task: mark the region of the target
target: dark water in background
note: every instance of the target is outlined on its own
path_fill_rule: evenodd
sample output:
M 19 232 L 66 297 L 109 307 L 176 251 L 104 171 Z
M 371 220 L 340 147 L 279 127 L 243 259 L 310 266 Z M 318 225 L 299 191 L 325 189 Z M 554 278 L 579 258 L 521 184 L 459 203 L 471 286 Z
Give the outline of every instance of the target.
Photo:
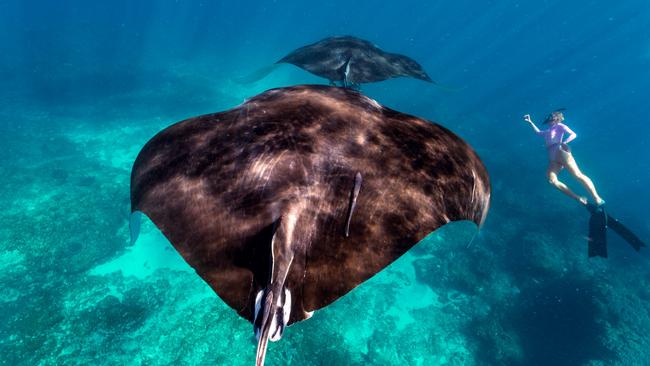
M 448 231 L 414 249 L 405 259 L 309 321 L 289 328 L 283 340 L 270 346 L 268 364 L 373 364 L 644 365 L 650 363 L 650 275 L 647 251 L 636 255 L 622 240 L 610 237 L 610 260 L 586 259 L 586 213 L 545 182 L 546 155 L 541 141 L 520 118 L 530 112 L 538 123 L 552 108 L 567 107 L 566 121 L 579 135 L 572 148 L 581 169 L 593 179 L 611 211 L 646 239 L 650 237 L 650 221 L 644 209 L 650 202 L 650 129 L 645 111 L 650 91 L 650 3 L 645 1 L 605 2 L 404 2 L 338 1 L 308 5 L 298 1 L 255 2 L 129 1 L 95 2 L 69 1 L 0 1 L 0 184 L 0 303 L 0 363 L 9 365 L 58 364 L 253 364 L 254 348 L 250 324 L 238 318 L 187 269 L 150 224 L 142 240 L 161 250 L 128 248 L 129 172 L 138 150 L 156 132 L 179 119 L 234 107 L 244 99 L 272 87 L 325 81 L 287 64 L 261 82 L 243 87 L 230 80 L 272 63 L 293 49 L 331 35 L 355 35 L 418 60 L 435 80 L 456 90 L 449 90 L 411 79 L 398 79 L 364 86 L 362 91 L 386 106 L 442 123 L 471 143 L 487 164 L 493 184 L 492 208 L 485 227 L 468 249 L 457 238 L 467 238 L 462 229 Z M 582 194 L 574 180 L 561 176 Z

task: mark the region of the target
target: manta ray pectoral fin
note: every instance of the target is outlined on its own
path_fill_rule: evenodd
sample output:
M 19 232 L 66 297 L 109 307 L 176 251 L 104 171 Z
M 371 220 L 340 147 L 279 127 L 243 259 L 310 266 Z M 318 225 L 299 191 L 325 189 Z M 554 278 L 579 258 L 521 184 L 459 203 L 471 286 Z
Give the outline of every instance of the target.
M 141 220 L 142 212 L 140 211 L 133 211 L 130 216 L 129 222 L 130 236 L 130 245 L 133 245 L 136 241 L 138 237 L 140 232 Z
M 271 242 L 271 275 L 261 298 L 256 299 L 256 319 L 260 314 L 262 317 L 260 322 L 255 321 L 255 332 L 258 338 L 256 365 L 263 366 L 267 347 L 269 340 L 276 341 L 280 339 L 284 328 L 289 321 L 292 298 L 290 290 L 284 285 L 294 258 L 292 245 L 295 238 L 294 234 L 298 218 L 298 208 L 290 211 L 281 217 Z
M 355 180 L 353 189 L 351 193 L 350 199 L 350 203 L 347 218 L 345 230 L 345 236 L 349 238 L 349 232 L 352 216 L 356 207 L 357 201 L 358 196 L 361 188 L 362 180 L 362 176 L 360 172 L 357 172 L 355 176 Z

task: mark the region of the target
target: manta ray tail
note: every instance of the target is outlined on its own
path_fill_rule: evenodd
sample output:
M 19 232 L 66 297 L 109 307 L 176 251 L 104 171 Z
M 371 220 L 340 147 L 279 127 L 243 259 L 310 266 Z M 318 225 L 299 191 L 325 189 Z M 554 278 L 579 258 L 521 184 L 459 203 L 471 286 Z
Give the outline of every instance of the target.
M 294 258 L 292 244 L 295 239 L 294 232 L 298 218 L 298 213 L 294 210 L 281 217 L 276 231 L 271 242 L 271 276 L 264 290 L 260 291 L 260 304 L 256 304 L 257 318 L 261 315 L 261 322 L 255 321 L 255 332 L 258 336 L 258 340 L 256 360 L 256 366 L 263 366 L 267 347 L 269 340 L 274 341 L 279 340 L 290 318 L 291 300 L 292 294 L 286 286 L 285 282 Z
M 263 312 L 261 331 L 256 332 L 259 336 L 257 348 L 256 361 L 256 366 L 263 366 L 264 364 L 266 352 L 267 347 L 269 338 L 270 326 L 271 310 L 273 306 L 273 299 L 274 297 L 272 292 L 268 292 L 264 298 L 264 303 L 262 306 L 264 313 Z
M 261 68 L 247 75 L 233 78 L 233 81 L 239 84 L 250 84 L 258 81 L 264 78 L 276 69 L 276 68 L 280 66 L 278 63 L 270 65 Z

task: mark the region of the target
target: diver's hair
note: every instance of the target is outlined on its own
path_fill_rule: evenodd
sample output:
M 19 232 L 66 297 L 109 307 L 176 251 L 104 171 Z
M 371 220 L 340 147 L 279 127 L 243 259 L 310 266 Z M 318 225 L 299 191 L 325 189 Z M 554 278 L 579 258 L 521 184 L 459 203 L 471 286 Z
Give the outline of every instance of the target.
M 562 110 L 557 110 L 550 113 L 547 117 L 543 123 L 544 124 L 554 123 L 558 123 L 560 122 L 560 118 L 563 117 L 562 108 Z

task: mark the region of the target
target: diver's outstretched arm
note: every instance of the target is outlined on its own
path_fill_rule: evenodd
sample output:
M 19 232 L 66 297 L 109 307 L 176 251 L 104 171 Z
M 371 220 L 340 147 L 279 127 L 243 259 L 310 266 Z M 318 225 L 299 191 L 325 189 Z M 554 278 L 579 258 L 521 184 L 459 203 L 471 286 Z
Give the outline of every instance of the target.
M 529 123 L 537 134 L 540 134 L 541 131 L 540 130 L 533 122 L 529 114 L 527 114 L 523 116 L 524 120 L 525 121 Z

